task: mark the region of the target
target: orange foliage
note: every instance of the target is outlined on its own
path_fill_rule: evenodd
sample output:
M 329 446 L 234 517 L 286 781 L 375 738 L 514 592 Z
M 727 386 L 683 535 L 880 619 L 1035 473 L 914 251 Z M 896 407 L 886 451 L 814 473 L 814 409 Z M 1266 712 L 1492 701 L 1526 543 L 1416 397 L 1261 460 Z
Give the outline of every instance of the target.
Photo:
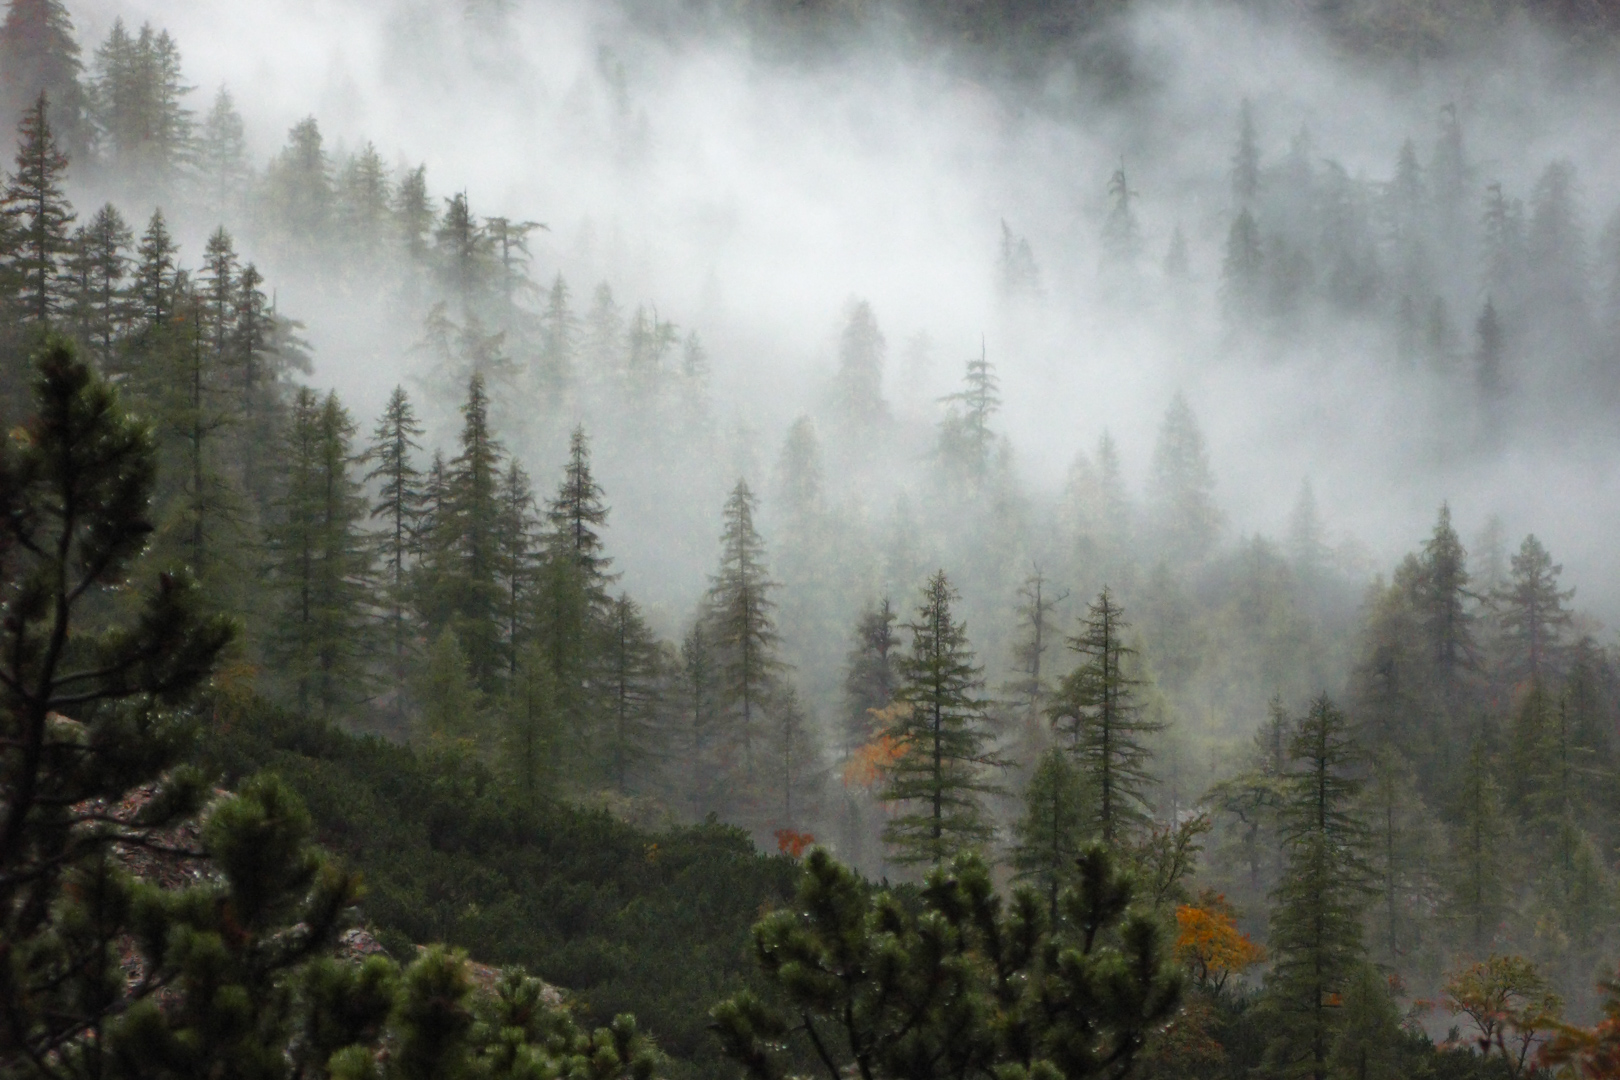
M 845 786 L 871 788 L 881 779 L 885 771 L 904 755 L 904 743 L 886 734 L 880 734 L 871 742 L 858 748 L 852 754 L 842 770 L 842 779 Z M 889 710 L 870 710 L 875 713 Z
M 1552 1036 L 1541 1048 L 1538 1061 L 1543 1067 L 1567 1070 L 1580 1080 L 1620 1080 L 1620 980 L 1603 984 L 1608 992 L 1604 1007 L 1604 1016 L 1591 1029 L 1558 1023 Z
M 774 834 L 778 842 L 779 852 L 788 854 L 795 859 L 800 858 L 809 847 L 815 844 L 816 839 L 812 833 L 802 832 L 789 828 L 777 829 Z
M 1179 905 L 1176 911 L 1178 934 L 1176 945 L 1177 956 L 1187 967 L 1199 985 L 1219 990 L 1233 973 L 1239 973 L 1266 960 L 1265 950 L 1237 928 L 1231 907 L 1222 895 L 1206 891 L 1195 904 Z

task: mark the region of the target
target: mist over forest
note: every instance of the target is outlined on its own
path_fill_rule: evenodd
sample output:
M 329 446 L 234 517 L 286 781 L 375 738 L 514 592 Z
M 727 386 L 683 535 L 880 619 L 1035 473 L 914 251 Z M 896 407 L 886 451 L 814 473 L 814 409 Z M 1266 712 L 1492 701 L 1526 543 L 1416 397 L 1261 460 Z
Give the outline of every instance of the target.
M 952 1075 L 1395 1077 L 1573 1075 L 1619 1039 L 1620 869 L 1620 557 L 1610 535 L 1620 509 L 1620 20 L 1603 4 L 1443 0 L 927 3 L 922 0 L 268 0 L 10 0 L 0 32 L 0 109 L 18 150 L 0 206 L 0 421 L 10 433 L 0 562 L 7 616 L 0 927 L 46 941 L 70 856 L 19 855 L 28 816 L 147 798 L 185 820 L 177 779 L 271 820 L 294 800 L 298 850 L 363 872 L 367 892 L 294 884 L 274 917 L 306 927 L 309 954 L 241 971 L 242 986 L 289 988 L 263 1038 L 281 1067 L 336 1077 L 382 1045 L 370 1076 L 428 1061 L 413 996 L 449 979 L 480 1023 L 454 1053 L 493 1075 L 506 1037 L 568 1076 L 729 1075 L 935 1076 L 912 1054 L 980 1054 Z M 935 917 L 955 926 L 952 948 L 999 977 L 952 1000 L 1025 1018 L 973 1026 L 941 1004 L 925 1035 L 838 1013 L 781 959 L 818 953 L 845 903 L 917 965 Z M 107 392 L 128 431 L 127 550 L 46 605 L 57 555 L 35 533 L 73 500 L 37 494 L 68 474 L 30 461 L 75 429 L 51 403 Z M 154 947 L 150 918 L 123 998 L 95 1009 L 209 1032 L 190 956 Z M 55 1074 L 89 1024 L 31 1003 L 0 1039 L 0 1075 Z M 53 676 L 50 618 L 77 663 L 133 625 L 144 580 L 189 614 L 142 618 L 144 683 L 117 666 Z M 110 762 L 34 796 L 35 745 L 81 746 L 63 718 Z M 189 834 L 243 904 L 226 811 L 210 809 Z M 485 980 L 437 942 L 544 979 L 557 1028 L 523 1027 L 541 983 Z M 346 995 L 382 1010 L 339 1039 L 313 1018 Z M 1070 997 L 1029 1003 L 1086 926 Z M 311 959 L 355 922 L 383 961 Z M 159 715 L 189 734 L 137 752 L 129 716 Z M 989 962 L 998 918 L 1049 945 Z M 230 942 L 174 889 L 169 920 Z M 159 1044 L 128 1025 L 129 1062 Z M 810 1016 L 847 1040 L 829 1057 Z

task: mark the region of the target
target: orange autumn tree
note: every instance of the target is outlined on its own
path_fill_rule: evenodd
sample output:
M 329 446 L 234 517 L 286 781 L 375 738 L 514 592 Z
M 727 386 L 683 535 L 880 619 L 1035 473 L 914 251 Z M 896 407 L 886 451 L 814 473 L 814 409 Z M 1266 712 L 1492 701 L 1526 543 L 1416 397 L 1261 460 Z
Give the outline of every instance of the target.
M 887 733 L 883 733 L 853 751 L 842 769 L 842 781 L 846 787 L 872 788 L 881 780 L 887 769 L 900 759 L 905 749 L 903 743 Z M 910 706 L 897 700 L 882 708 L 867 709 L 878 732 L 885 732 Z
M 1230 978 L 1266 960 L 1266 950 L 1237 928 L 1234 910 L 1223 895 L 1205 889 L 1194 904 L 1179 905 L 1176 910 L 1178 933 L 1176 948 L 1177 957 L 1188 970 L 1198 988 L 1219 993 Z
M 1446 1008 L 1467 1015 L 1473 1021 L 1482 1055 L 1489 1056 L 1493 1048 L 1500 1051 L 1513 1078 L 1524 1075 L 1533 1063 L 1531 1052 L 1558 1023 L 1563 1000 L 1553 992 L 1530 960 L 1518 955 L 1494 955 L 1450 975 L 1444 986 L 1443 1003 Z
M 1556 1070 L 1562 1075 L 1571 1075 L 1578 1080 L 1620 1080 L 1620 979 L 1604 981 L 1601 985 L 1605 993 L 1602 1018 L 1592 1027 L 1586 1028 L 1560 1023 L 1554 1023 L 1552 1035 L 1538 1053 L 1537 1062 L 1541 1067 Z

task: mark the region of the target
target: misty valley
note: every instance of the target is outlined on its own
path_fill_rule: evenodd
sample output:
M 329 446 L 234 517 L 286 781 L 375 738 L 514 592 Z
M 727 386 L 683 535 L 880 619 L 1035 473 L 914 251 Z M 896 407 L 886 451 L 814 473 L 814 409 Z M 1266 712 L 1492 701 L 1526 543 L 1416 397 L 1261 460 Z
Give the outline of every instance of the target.
M 408 0 L 215 6 L 191 0 L 8 0 L 0 27 L 0 113 L 13 151 L 0 177 L 0 1078 L 835 1080 L 1500 1080 L 1620 1077 L 1620 470 L 1620 19 L 1608 5 L 1546 0 L 614 0 Z

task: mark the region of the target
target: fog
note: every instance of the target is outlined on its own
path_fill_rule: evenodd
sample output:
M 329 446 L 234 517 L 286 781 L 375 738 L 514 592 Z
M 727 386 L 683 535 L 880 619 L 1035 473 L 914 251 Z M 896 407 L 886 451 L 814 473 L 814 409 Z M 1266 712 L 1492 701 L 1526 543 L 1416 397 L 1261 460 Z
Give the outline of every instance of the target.
M 888 341 L 886 397 L 909 433 L 882 481 L 902 489 L 923 465 L 929 431 L 981 340 L 1000 377 L 1004 407 L 996 419 L 1031 499 L 1054 502 L 1072 457 L 1111 431 L 1133 490 L 1141 491 L 1159 424 L 1172 393 L 1184 392 L 1207 435 L 1229 537 L 1281 534 L 1302 481 L 1309 480 L 1335 538 L 1362 552 L 1361 573 L 1383 570 L 1424 536 L 1441 501 L 1450 500 L 1466 540 L 1497 514 L 1511 538 L 1535 530 L 1579 587 L 1577 606 L 1611 622 L 1620 610 L 1620 560 L 1610 534 L 1620 512 L 1613 409 L 1584 390 L 1559 391 L 1557 373 L 1521 372 L 1510 436 L 1486 447 L 1433 422 L 1457 408 L 1446 374 L 1397 364 L 1385 333 L 1361 316 L 1314 318 L 1310 331 L 1256 345 L 1227 331 L 1219 302 L 1223 249 L 1233 213 L 1229 174 L 1241 101 L 1252 101 L 1263 168 L 1280 162 L 1300 128 L 1309 128 L 1314 160 L 1335 159 L 1354 180 L 1387 181 L 1406 138 L 1427 162 L 1442 106 L 1455 103 L 1476 173 L 1470 218 L 1488 181 L 1525 200 L 1549 161 L 1573 162 L 1588 238 L 1620 200 L 1616 74 L 1584 64 L 1528 27 L 1511 28 L 1465 57 L 1419 63 L 1353 57 L 1300 21 L 1208 4 L 1142 3 L 1119 33 L 1133 73 L 1128 90 L 1104 94 L 1067 68 L 1014 84 L 880 21 L 825 55 L 785 58 L 736 32 L 663 31 L 608 4 L 534 1 L 469 9 L 447 2 L 100 0 L 70 5 L 84 41 L 101 41 L 115 16 L 168 28 L 179 41 L 199 114 L 220 84 L 236 95 L 256 165 L 271 159 L 299 118 L 315 115 L 334 157 L 371 139 L 388 163 L 425 163 L 434 198 L 465 190 L 475 213 L 546 222 L 532 242 L 536 282 L 565 273 L 582 307 L 594 282 L 608 279 L 627 311 L 642 303 L 702 338 L 713 360 L 715 416 L 731 455 L 698 485 L 710 534 L 679 538 L 690 558 L 671 559 L 661 521 L 624 500 L 622 477 L 602 476 L 615 510 L 610 542 L 628 586 L 679 620 L 705 584 L 726 474 L 745 469 L 763 490 L 786 428 L 801 411 L 817 412 L 836 364 L 837 338 L 852 298 L 869 300 Z M 334 386 L 362 419 L 374 415 L 395 380 L 411 380 L 417 326 L 400 326 L 364 295 L 341 296 L 249 244 L 287 311 L 306 322 L 320 384 Z M 1123 279 L 1101 271 L 1110 174 L 1124 165 L 1143 235 L 1138 270 Z M 1041 295 L 1007 300 L 996 287 L 1001 222 L 1028 239 L 1040 271 Z M 1465 352 L 1484 284 L 1462 276 L 1447 288 L 1468 301 L 1453 316 Z M 1190 279 L 1172 289 L 1159 270 L 1176 226 L 1186 234 Z M 194 259 L 209 222 L 189 222 L 183 258 Z M 533 460 L 530 468 L 544 490 L 556 460 Z M 614 431 L 592 433 L 609 459 Z

